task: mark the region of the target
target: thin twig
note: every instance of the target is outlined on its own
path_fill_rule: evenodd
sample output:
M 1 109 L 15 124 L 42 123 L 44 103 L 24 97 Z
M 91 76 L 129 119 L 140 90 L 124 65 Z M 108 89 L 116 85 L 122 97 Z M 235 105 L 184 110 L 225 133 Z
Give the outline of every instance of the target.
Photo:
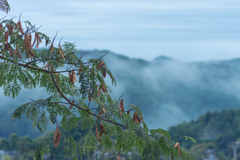
M 86 51 L 86 52 L 85 51 L 79 59 L 81 60 L 81 59 L 85 53 L 87 53 L 89 51 Z

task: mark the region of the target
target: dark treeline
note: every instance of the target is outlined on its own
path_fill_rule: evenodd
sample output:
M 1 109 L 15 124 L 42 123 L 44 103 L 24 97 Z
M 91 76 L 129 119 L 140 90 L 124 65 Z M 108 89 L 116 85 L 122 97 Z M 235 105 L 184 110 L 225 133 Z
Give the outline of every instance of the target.
M 176 126 L 172 126 L 167 130 L 170 134 L 172 138 L 181 135 L 186 135 L 191 137 L 196 140 L 197 144 L 189 141 L 186 141 L 185 137 L 180 137 L 171 141 L 175 142 L 179 142 L 181 147 L 189 151 L 196 159 L 200 160 L 200 154 L 202 157 L 206 157 L 206 153 L 203 152 L 208 149 L 212 149 L 216 151 L 216 157 L 222 160 L 227 160 L 233 158 L 233 149 L 230 147 L 232 142 L 240 140 L 240 125 L 239 127 L 240 119 L 240 109 L 230 109 L 228 110 L 224 110 L 220 112 L 217 111 L 213 112 L 208 112 L 197 119 L 190 122 L 185 122 Z M 41 136 L 35 139 L 32 139 L 28 137 L 20 137 L 16 134 L 11 134 L 9 139 L 2 138 L 0 141 L 0 150 L 19 150 L 22 145 L 26 149 L 30 150 L 34 148 L 43 141 L 46 140 L 49 145 L 51 150 L 54 148 L 54 143 L 52 141 L 54 134 L 54 130 Z M 64 145 L 64 135 L 69 135 L 73 137 L 75 141 L 80 144 L 84 143 L 84 136 L 87 132 L 86 130 L 82 131 L 81 126 L 80 124 L 69 133 L 65 132 L 60 128 L 61 132 L 64 134 L 61 139 L 60 146 L 56 151 L 54 157 L 64 157 L 61 149 Z M 133 150 L 131 156 L 132 159 L 140 159 L 140 155 L 137 154 L 137 150 Z M 22 150 L 21 153 L 22 156 L 26 154 L 26 150 Z M 116 137 L 111 137 L 114 143 L 116 141 Z M 32 154 L 27 156 L 31 160 Z M 237 157 L 240 158 L 240 156 Z

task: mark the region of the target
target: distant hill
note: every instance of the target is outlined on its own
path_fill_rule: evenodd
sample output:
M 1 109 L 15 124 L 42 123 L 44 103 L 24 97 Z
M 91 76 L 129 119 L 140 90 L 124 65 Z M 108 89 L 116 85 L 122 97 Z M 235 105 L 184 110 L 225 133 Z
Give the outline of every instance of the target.
M 117 81 L 118 87 L 112 87 L 112 93 L 116 98 L 124 92 L 124 104 L 137 104 L 144 103 L 141 107 L 148 123 L 154 128 L 161 127 L 166 129 L 171 125 L 175 125 L 184 121 L 190 121 L 197 118 L 208 111 L 236 108 L 240 108 L 240 98 L 237 93 L 240 91 L 240 65 L 240 59 L 212 62 L 199 62 L 189 63 L 183 62 L 164 56 L 157 57 L 155 60 L 161 60 L 157 63 L 150 62 L 140 59 L 132 59 L 111 52 L 104 57 L 104 61 L 105 61 L 115 77 Z M 83 57 L 85 60 L 91 57 L 98 58 L 108 51 L 88 51 Z M 86 51 L 80 51 L 79 56 L 84 52 Z M 163 119 L 168 119 L 167 122 Z
M 166 61 L 171 60 L 175 60 L 167 56 L 162 55 L 160 56 L 159 56 L 155 58 L 154 57 L 154 61 L 160 61 L 158 60 L 163 61 L 165 60 Z
M 240 108 L 240 71 L 240 59 L 236 59 L 223 61 L 205 62 L 194 62 L 188 63 L 173 59 L 169 57 L 163 56 L 156 57 L 154 61 L 148 61 L 141 59 L 130 58 L 126 56 L 110 52 L 103 59 L 113 74 L 117 82 L 117 87 L 113 86 L 108 76 L 106 80 L 112 91 L 111 95 L 114 99 L 118 99 L 124 92 L 124 107 L 127 108 L 127 105 L 144 103 L 140 106 L 143 112 L 144 119 L 148 123 L 150 128 L 162 128 L 166 130 L 170 127 L 180 124 L 184 121 L 189 122 L 198 118 L 209 111 L 219 111 L 226 109 Z M 16 132 L 21 136 L 27 135 L 34 138 L 40 135 L 40 131 L 32 132 L 32 122 L 14 120 L 14 122 L 11 121 L 9 115 L 15 109 L 22 104 L 30 101 L 27 97 L 36 100 L 49 97 L 42 87 L 40 90 L 28 90 L 20 91 L 20 95 L 13 100 L 9 97 L 3 97 L 3 89 L 0 98 L 0 100 L 5 103 L 0 104 L 0 109 L 8 114 L 4 114 L 1 120 L 6 122 L 10 122 L 7 126 L 3 123 L 0 126 L 5 129 L 0 131 L 0 137 L 9 137 L 10 133 Z M 83 57 L 84 63 L 90 58 L 98 58 L 108 52 L 107 50 L 89 50 Z M 76 57 L 80 57 L 86 51 L 81 49 Z M 49 126 L 48 131 L 54 130 L 54 126 Z M 20 127 L 15 130 L 11 123 Z M 23 126 L 30 125 L 28 129 Z M 74 84 L 79 88 L 79 83 Z
M 167 130 L 173 139 L 172 140 L 173 145 L 174 144 L 179 141 L 181 148 L 185 149 L 198 160 L 200 160 L 200 154 L 202 157 L 206 157 L 206 153 L 204 153 L 207 149 L 211 149 L 215 151 L 215 156 L 222 160 L 228 160 L 233 158 L 233 152 L 231 146 L 231 142 L 236 142 L 234 141 L 240 140 L 240 128 L 239 124 L 240 120 L 240 109 L 231 109 L 225 110 L 220 111 L 210 112 L 200 116 L 197 120 L 193 120 L 190 122 L 184 122 L 175 126 L 171 127 Z M 26 148 L 31 149 L 45 140 L 49 140 L 47 142 L 50 146 L 51 152 L 54 147 L 54 143 L 52 141 L 55 131 L 51 131 L 35 139 L 31 139 L 27 137 L 19 137 L 15 134 L 11 134 L 10 140 L 0 139 L 0 150 L 19 150 L 22 145 Z M 65 131 L 60 127 L 61 135 L 61 141 L 58 148 L 54 154 L 54 158 L 59 158 L 63 157 L 62 146 L 64 146 L 64 141 L 65 135 L 71 136 L 74 140 L 80 144 L 80 145 L 84 143 L 84 137 L 88 132 L 88 130 L 81 130 L 81 124 L 78 124 L 77 127 L 70 131 L 70 133 L 64 132 Z M 132 159 L 137 159 L 142 160 L 136 149 L 134 147 L 130 155 Z M 193 143 L 190 139 L 186 140 L 184 136 L 188 136 L 193 138 L 197 143 Z M 116 136 L 110 136 L 112 143 L 116 143 Z M 240 155 L 236 158 L 240 159 Z M 85 156 L 84 159 L 88 159 Z M 30 158 L 30 154 L 28 157 Z M 164 159 L 163 157 L 160 159 Z

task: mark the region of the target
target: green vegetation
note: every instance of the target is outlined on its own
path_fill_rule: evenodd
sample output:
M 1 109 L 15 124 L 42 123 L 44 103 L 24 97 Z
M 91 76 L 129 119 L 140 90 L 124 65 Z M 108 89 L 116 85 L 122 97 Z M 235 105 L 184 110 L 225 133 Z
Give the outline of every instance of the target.
M 12 118 L 29 118 L 41 133 L 45 131 L 49 122 L 59 127 L 61 135 L 57 132 L 50 132 L 35 139 L 28 137 L 19 137 L 18 134 L 36 136 L 30 133 L 30 123 L 20 123 L 7 121 L 1 124 L 1 134 L 6 136 L 12 132 L 8 124 L 13 124 L 15 133 L 10 135 L 9 140 L 2 138 L 0 142 L 0 149 L 7 150 L 20 150 L 22 154 L 21 158 L 32 159 L 33 155 L 37 159 L 42 159 L 44 154 L 49 154 L 53 157 L 58 159 L 70 157 L 75 158 L 91 159 L 99 156 L 94 153 L 102 153 L 98 155 L 103 159 L 124 157 L 128 159 L 172 159 L 176 158 L 187 159 L 199 158 L 203 151 L 208 148 L 218 150 L 217 156 L 224 160 L 233 157 L 229 142 L 239 140 L 240 129 L 237 124 L 239 123 L 239 110 L 223 110 L 221 114 L 217 112 L 212 113 L 208 112 L 205 116 L 201 116 L 197 121 L 185 122 L 174 127 L 170 127 L 167 131 L 163 129 L 149 129 L 144 120 L 153 115 L 159 113 L 157 107 L 169 103 L 180 107 L 182 111 L 195 115 L 210 109 L 232 108 L 239 105 L 239 99 L 232 95 L 221 91 L 214 80 L 219 78 L 223 81 L 229 81 L 226 72 L 234 76 L 237 69 L 232 71 L 228 63 L 213 65 L 203 68 L 201 79 L 204 85 L 194 84 L 177 80 L 178 73 L 169 76 L 165 75 L 157 78 L 159 67 L 158 63 L 166 60 L 157 58 L 153 64 L 140 59 L 132 60 L 125 56 L 111 55 L 103 61 L 99 57 L 95 58 L 86 56 L 89 62 L 84 62 L 77 56 L 82 56 L 81 52 L 76 49 L 74 44 L 66 42 L 61 46 L 59 41 L 58 48 L 53 46 L 55 37 L 52 42 L 46 35 L 38 31 L 29 21 L 25 21 L 27 28 L 25 32 L 21 29 L 20 20 L 18 24 L 10 20 L 3 20 L 0 27 L 1 53 L 0 58 L 5 61 L 0 63 L 0 86 L 3 86 L 5 96 L 15 98 L 20 92 L 21 86 L 27 89 L 33 89 L 39 86 L 45 88 L 50 96 L 46 98 L 24 103 L 15 103 L 19 106 L 13 113 Z M 111 88 L 106 85 L 104 78 L 108 75 L 112 83 L 116 87 L 116 80 L 107 65 L 116 67 L 116 77 L 122 83 L 128 84 L 122 89 L 128 91 L 124 99 L 125 104 L 130 104 L 128 110 L 124 104 L 125 112 L 120 106 L 119 99 L 110 97 Z M 38 45 L 45 38 L 46 46 L 51 45 L 49 49 L 43 50 L 33 49 L 29 37 L 33 32 Z M 151 67 L 155 81 L 150 80 L 146 82 L 142 77 L 148 77 L 146 67 Z M 172 65 L 173 60 L 167 58 L 167 62 L 159 63 L 162 68 L 167 69 L 165 65 Z M 107 134 L 100 135 L 94 129 L 101 130 L 102 123 Z M 143 101 L 145 106 L 141 108 L 131 103 L 138 104 Z M 81 83 L 79 91 L 74 84 L 75 81 Z M 7 112 L 0 112 L 2 117 L 9 114 L 9 108 Z M 62 71 L 56 69 L 63 68 L 66 63 L 68 65 L 67 69 Z M 181 149 L 173 146 L 176 142 L 180 143 Z M 64 72 L 69 73 L 69 77 L 63 76 Z M 38 66 L 39 62 L 43 63 L 45 67 Z M 100 155 L 108 152 L 109 157 Z M 89 104 L 94 101 L 96 103 L 90 107 Z M 6 1 L 7 10 L 11 9 Z M 53 143 L 53 137 L 59 140 Z M 220 73 L 215 70 L 220 68 L 222 69 Z M 130 150 L 132 152 L 131 156 L 127 155 Z M 181 77 L 188 77 L 182 73 Z M 121 65 L 123 60 L 126 65 Z M 74 75 L 76 70 L 77 80 Z M 160 86 L 161 91 L 157 90 Z
M 240 129 L 239 125 L 240 109 L 233 109 L 231 110 L 224 110 L 220 112 L 216 111 L 212 113 L 208 112 L 207 114 L 203 115 L 195 121 L 192 121 L 188 123 L 185 122 L 174 127 L 171 127 L 167 130 L 172 137 L 179 136 L 178 132 L 183 135 L 188 135 L 196 140 L 197 144 L 193 143 L 189 143 L 186 139 L 181 136 L 174 140 L 176 143 L 177 141 L 181 144 L 181 148 L 184 148 L 192 155 L 198 160 L 201 160 L 200 156 L 206 157 L 206 153 L 203 152 L 209 149 L 213 149 L 217 151 L 216 156 L 217 158 L 225 160 L 229 159 L 233 157 L 233 151 L 231 147 L 230 149 L 231 142 L 235 141 L 240 140 Z M 9 140 L 3 138 L 0 142 L 0 150 L 19 150 L 22 145 L 29 150 L 35 148 L 35 146 L 45 140 L 49 140 L 50 149 L 54 149 L 54 143 L 51 143 L 54 132 L 53 131 L 46 134 L 35 139 L 33 139 L 26 137 L 19 137 L 15 134 L 12 134 Z M 60 128 L 62 134 L 70 136 L 77 142 L 83 146 L 84 141 L 84 137 L 87 133 L 87 130 L 81 131 L 81 124 L 78 124 L 77 127 L 70 131 L 70 133 L 65 132 Z M 62 157 L 63 155 L 61 148 L 64 144 L 62 139 L 58 147 L 60 148 L 56 150 L 55 157 Z M 135 146 L 132 150 L 131 159 L 141 159 Z M 110 138 L 114 145 L 116 142 L 116 136 L 113 136 Z M 24 155 L 25 151 L 23 150 L 20 154 Z M 28 158 L 32 157 L 31 153 Z M 113 146 L 113 151 L 115 150 Z M 163 159 L 165 157 L 160 157 Z
M 28 89 L 34 89 L 38 85 L 46 89 L 50 96 L 45 99 L 33 100 L 20 106 L 13 112 L 12 119 L 20 119 L 24 115 L 33 122 L 33 128 L 37 128 L 42 134 L 46 130 L 46 126 L 51 123 L 56 125 L 56 130 L 50 139 L 42 139 L 35 144 L 29 138 L 21 139 L 15 134 L 10 137 L 10 144 L 5 140 L 0 141 L 7 147 L 15 148 L 19 145 L 23 144 L 22 140 L 28 140 L 29 143 L 36 145 L 34 149 L 34 159 L 38 160 L 43 159 L 44 154 L 51 154 L 51 160 L 54 156 L 54 152 L 61 148 L 64 154 L 64 158 L 70 157 L 74 159 L 81 158 L 84 156 L 89 156 L 94 159 L 98 157 L 103 158 L 105 152 L 108 152 L 109 158 L 119 159 L 122 157 L 128 158 L 128 153 L 135 147 L 142 158 L 147 160 L 151 159 L 156 160 L 160 158 L 160 156 L 171 157 L 171 159 L 178 158 L 189 160 L 196 159 L 185 151 L 185 149 L 179 147 L 179 143 L 174 144 L 171 137 L 168 132 L 160 128 L 156 129 L 149 129 L 144 120 L 142 112 L 138 105 L 128 105 L 128 109 L 123 103 L 122 95 L 118 100 L 113 100 L 110 95 L 111 90 L 106 84 L 104 79 L 108 74 L 113 85 L 117 86 L 116 81 L 106 64 L 101 58 L 95 59 L 91 59 L 87 62 L 84 62 L 73 53 L 77 52 L 74 44 L 66 42 L 61 46 L 60 41 L 58 47 L 53 47 L 54 39 L 51 41 L 48 36 L 38 31 L 29 21 L 25 21 L 27 28 L 24 33 L 20 21 L 16 24 L 12 19 L 2 21 L 0 28 L 0 37 L 2 44 L 1 48 L 1 54 L 0 58 L 5 61 L 0 63 L 0 87 L 3 87 L 5 96 L 15 98 L 20 92 L 22 86 Z M 87 130 L 82 141 L 78 142 L 71 136 L 65 134 L 80 125 L 81 123 L 81 131 Z M 46 46 L 50 45 L 49 50 L 36 51 L 33 47 L 36 43 L 37 49 L 39 44 L 44 38 L 46 42 Z M 65 64 L 72 66 L 64 71 L 56 71 L 60 68 L 63 68 Z M 54 144 L 54 148 L 51 148 L 47 141 L 53 139 Z M 34 43 L 31 45 L 31 33 L 35 33 Z M 92 108 L 89 104 L 93 101 L 98 108 Z M 80 90 L 74 85 L 75 81 L 80 83 Z M 27 156 L 31 149 L 24 148 L 27 152 L 25 156 Z M 64 72 L 68 73 L 70 77 L 62 76 Z M 38 63 L 43 63 L 44 67 L 37 66 Z M 62 117 L 62 120 L 57 119 L 58 115 Z M 192 141 L 196 143 L 193 138 L 187 137 Z M 68 103 L 62 102 L 63 98 Z M 64 145 L 59 147 L 59 142 Z M 101 153 L 99 156 L 93 153 Z M 65 106 L 69 104 L 70 108 Z M 116 140 L 112 139 L 114 135 Z M 88 103 L 84 102 L 88 99 Z M 23 149 L 22 145 L 20 149 Z
M 240 109 L 232 109 L 228 110 L 224 110 L 220 112 L 217 111 L 208 113 L 199 117 L 196 121 L 192 121 L 188 123 L 185 122 L 174 127 L 171 127 L 167 130 L 172 137 L 176 137 L 180 135 L 176 133 L 179 133 L 182 135 L 188 135 L 196 140 L 198 144 L 190 143 L 182 136 L 175 139 L 174 142 L 179 142 L 181 147 L 185 149 L 198 160 L 201 160 L 200 156 L 206 157 L 206 153 L 203 152 L 209 149 L 213 149 L 218 152 L 216 152 L 216 157 L 223 160 L 227 160 L 233 157 L 233 151 L 231 147 L 230 149 L 231 142 L 235 141 L 240 140 L 240 129 L 239 125 Z M 54 147 L 54 143 L 51 142 L 54 135 L 54 130 L 41 136 L 35 139 L 33 139 L 26 137 L 19 137 L 15 134 L 12 134 L 9 140 L 3 138 L 0 142 L 0 150 L 19 150 L 22 145 L 29 150 L 35 148 L 35 146 L 45 140 L 49 140 L 50 149 L 52 150 Z M 70 133 L 65 132 L 60 128 L 62 134 L 70 136 L 77 142 L 83 146 L 84 141 L 84 137 L 87 133 L 87 130 L 81 130 L 81 124 L 78 124 L 77 127 L 70 131 Z M 55 156 L 58 157 L 62 157 L 63 153 L 60 148 L 64 146 L 63 140 L 60 141 L 59 147 L 56 151 Z M 133 153 L 129 156 L 133 159 L 142 159 L 138 153 L 136 148 L 134 147 L 131 152 Z M 113 142 L 113 146 L 116 143 L 117 137 L 115 136 L 111 136 L 111 141 Z M 21 152 L 22 156 L 26 153 L 23 149 Z M 32 154 L 28 154 L 28 158 L 32 158 Z M 112 150 L 113 151 L 116 149 L 113 147 Z M 162 156 L 161 159 L 165 159 Z
M 209 148 L 210 149 L 215 149 L 218 153 L 216 156 L 225 160 L 229 159 L 233 157 L 233 151 L 231 147 L 230 148 L 231 143 L 240 139 L 240 125 L 239 127 L 240 119 L 240 109 L 230 109 L 228 110 L 223 110 L 220 112 L 216 111 L 211 113 L 212 112 L 208 112 L 203 116 L 201 116 L 198 120 L 187 123 L 185 122 L 174 127 L 170 127 L 167 131 L 169 132 L 172 137 L 177 136 L 179 133 L 184 135 L 188 135 L 196 140 L 198 144 L 191 143 L 187 143 L 184 139 L 179 138 L 178 140 L 181 145 L 188 150 L 189 150 L 192 155 L 197 158 L 201 152 Z

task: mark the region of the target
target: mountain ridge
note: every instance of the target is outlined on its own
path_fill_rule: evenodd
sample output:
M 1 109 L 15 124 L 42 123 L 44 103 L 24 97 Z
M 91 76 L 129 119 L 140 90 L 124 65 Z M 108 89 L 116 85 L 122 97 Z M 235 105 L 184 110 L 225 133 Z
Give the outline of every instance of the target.
M 117 82 L 117 87 L 112 86 L 111 80 L 107 75 L 106 82 L 112 91 L 111 95 L 114 99 L 118 99 L 124 92 L 124 107 L 127 108 L 127 105 L 134 104 L 139 104 L 144 102 L 140 107 L 143 111 L 144 118 L 151 128 L 161 128 L 167 130 L 168 128 L 184 121 L 190 121 L 196 119 L 202 114 L 206 113 L 208 111 L 219 111 L 225 109 L 240 108 L 240 97 L 238 93 L 240 89 L 240 85 L 237 84 L 240 82 L 240 64 L 235 62 L 239 60 L 225 61 L 218 64 L 197 62 L 193 63 L 184 62 L 176 60 L 165 61 L 164 63 L 155 63 L 141 59 L 130 58 L 123 55 L 110 52 L 103 59 L 113 74 Z M 12 110 L 25 103 L 29 102 L 28 97 L 37 100 L 41 98 L 48 97 L 44 89 L 40 89 L 40 93 L 36 88 L 36 91 L 20 91 L 20 95 L 13 100 L 8 97 L 4 97 L 4 100 L 9 103 L 0 106 L 1 110 L 4 106 L 9 105 Z M 85 54 L 82 58 L 85 63 L 90 58 L 98 58 L 107 53 L 107 50 L 91 50 L 86 53 L 86 50 L 81 50 L 76 54 L 79 59 L 84 52 Z M 4 132 L 0 132 L 1 137 L 6 136 L 13 131 L 8 127 Z M 30 134 L 31 130 L 27 129 L 21 132 L 21 136 L 27 134 L 34 138 L 34 133 Z M 20 124 L 18 121 L 19 130 L 25 124 L 30 125 L 33 123 L 28 121 L 25 123 L 23 119 Z M 2 121 L 9 121 L 11 117 L 3 118 Z M 79 83 L 74 84 L 79 88 Z M 55 127 L 49 127 L 51 131 Z M 66 67 L 59 70 L 66 70 Z M 1 96 L 1 101 L 3 101 L 3 96 Z M 1 126 L 7 128 L 4 124 Z M 18 119 L 13 123 L 17 123 Z

